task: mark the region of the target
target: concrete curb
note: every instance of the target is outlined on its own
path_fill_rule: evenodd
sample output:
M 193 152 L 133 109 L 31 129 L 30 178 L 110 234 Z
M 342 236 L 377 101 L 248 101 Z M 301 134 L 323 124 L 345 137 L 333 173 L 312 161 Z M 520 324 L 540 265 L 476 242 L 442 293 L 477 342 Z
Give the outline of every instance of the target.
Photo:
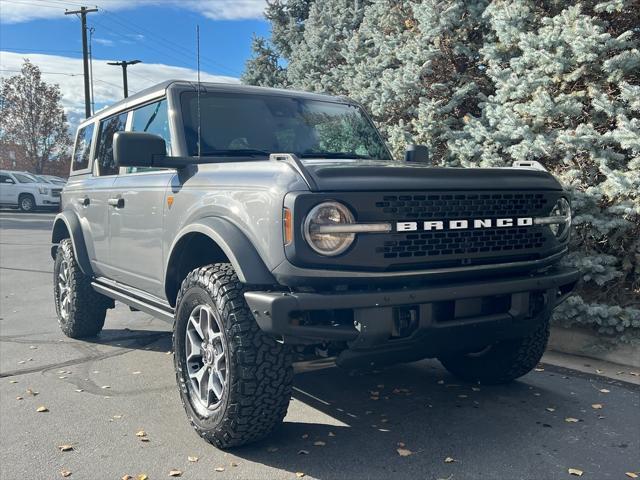
M 552 327 L 548 346 L 548 350 L 577 356 L 586 357 L 635 368 L 640 368 L 640 344 L 608 344 L 606 336 L 599 335 L 588 329 L 576 327 L 567 328 L 561 327 Z

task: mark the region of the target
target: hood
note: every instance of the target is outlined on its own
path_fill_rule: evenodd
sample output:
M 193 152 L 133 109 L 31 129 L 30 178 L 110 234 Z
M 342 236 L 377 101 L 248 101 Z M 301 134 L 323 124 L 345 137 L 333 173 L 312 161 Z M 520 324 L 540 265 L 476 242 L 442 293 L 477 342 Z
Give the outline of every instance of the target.
M 457 190 L 562 190 L 561 185 L 552 175 L 545 171 L 523 168 L 449 168 L 433 167 L 422 164 L 412 164 L 393 161 L 361 160 L 302 160 L 302 164 L 316 183 L 318 191 L 382 191 Z

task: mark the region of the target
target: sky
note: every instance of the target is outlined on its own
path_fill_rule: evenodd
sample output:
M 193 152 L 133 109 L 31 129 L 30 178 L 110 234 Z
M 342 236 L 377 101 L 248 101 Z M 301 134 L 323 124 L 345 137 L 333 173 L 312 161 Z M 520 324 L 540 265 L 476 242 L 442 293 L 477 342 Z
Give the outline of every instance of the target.
M 98 12 L 87 14 L 87 20 L 91 41 L 95 111 L 122 98 L 122 68 L 110 65 L 106 62 L 137 59 L 143 62 L 128 68 L 129 95 L 167 79 L 196 79 L 196 25 L 200 26 L 201 74 L 202 81 L 238 82 L 251 51 L 252 35 L 269 36 L 269 24 L 262 18 L 266 0 L 99 0 L 95 3 L 75 3 L 79 0 L 0 0 L 0 77 L 16 75 L 25 57 L 41 68 L 45 82 L 59 84 L 63 97 L 62 102 L 72 127 L 84 118 L 84 106 L 81 29 L 80 19 L 75 15 L 64 15 L 65 9 L 76 10 L 83 5 L 98 8 Z

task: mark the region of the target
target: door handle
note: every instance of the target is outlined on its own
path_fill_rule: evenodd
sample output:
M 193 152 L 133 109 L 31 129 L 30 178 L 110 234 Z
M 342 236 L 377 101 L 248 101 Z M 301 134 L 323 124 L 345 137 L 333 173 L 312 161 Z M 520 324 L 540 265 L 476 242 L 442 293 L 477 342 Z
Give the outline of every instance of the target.
M 90 199 L 89 197 L 85 197 L 83 198 L 78 198 L 77 201 L 81 206 L 85 206 L 85 207 L 90 205 Z
M 108 200 L 108 204 L 118 209 L 120 209 L 124 208 L 125 204 L 125 200 L 121 197 L 116 197 L 118 198 L 109 198 Z

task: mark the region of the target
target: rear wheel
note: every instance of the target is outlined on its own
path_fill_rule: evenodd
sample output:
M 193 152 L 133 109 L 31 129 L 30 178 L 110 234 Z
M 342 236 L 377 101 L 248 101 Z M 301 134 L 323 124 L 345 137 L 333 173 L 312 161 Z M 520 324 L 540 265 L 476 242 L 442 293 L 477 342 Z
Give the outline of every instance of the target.
M 58 246 L 54 268 L 54 296 L 59 326 L 65 335 L 72 338 L 79 338 L 95 336 L 103 329 L 107 308 L 113 303 L 110 299 L 94 291 L 91 285 L 91 278 L 80 270 L 75 258 L 73 250 L 73 245 L 70 239 L 63 239 Z
M 539 362 L 546 348 L 549 336 L 549 314 L 532 333 L 522 338 L 501 341 L 474 353 L 460 353 L 440 357 L 439 360 L 448 371 L 459 378 L 468 381 L 480 382 L 486 384 L 501 384 L 510 382 L 530 372 Z
M 261 439 L 270 433 L 284 419 L 290 399 L 293 374 L 291 354 L 288 349 L 260 330 L 246 304 L 243 295 L 243 287 L 230 264 L 215 264 L 193 270 L 183 282 L 177 299 L 176 318 L 174 333 L 174 358 L 177 380 L 183 404 L 190 421 L 200 436 L 220 448 L 235 447 Z
M 19 198 L 19 207 L 21 211 L 26 212 L 33 212 L 36 207 L 35 198 L 30 194 L 22 194 Z

